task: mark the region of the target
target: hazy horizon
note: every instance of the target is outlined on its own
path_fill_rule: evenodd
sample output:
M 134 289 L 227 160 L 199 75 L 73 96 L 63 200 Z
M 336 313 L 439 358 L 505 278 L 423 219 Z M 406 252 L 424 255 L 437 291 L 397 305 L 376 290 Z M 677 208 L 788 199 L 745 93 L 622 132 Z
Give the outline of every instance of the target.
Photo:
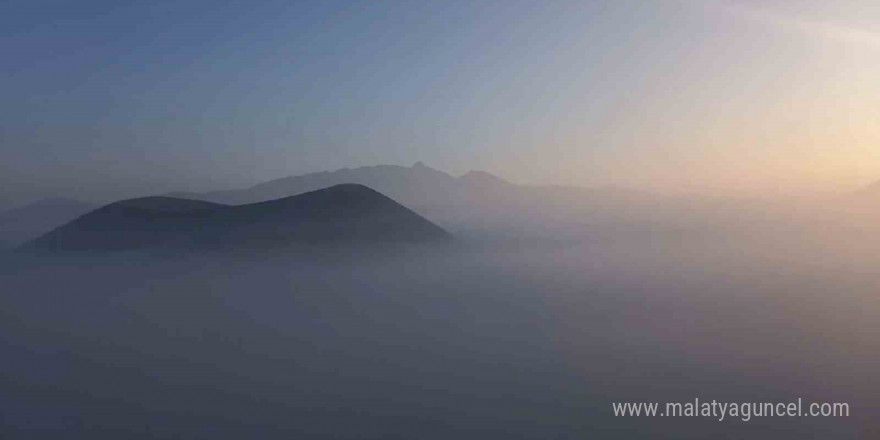
M 416 161 L 427 167 L 447 174 L 454 178 L 460 178 L 471 172 L 486 172 L 507 182 L 518 186 L 536 188 L 570 187 L 587 189 L 632 191 L 646 196 L 691 198 L 695 200 L 725 200 L 745 202 L 754 201 L 807 202 L 811 201 L 818 202 L 837 199 L 855 195 L 875 187 L 880 181 L 873 182 L 853 188 L 821 191 L 795 191 L 780 193 L 745 193 L 708 191 L 702 188 L 681 188 L 673 190 L 650 187 L 628 186 L 609 183 L 604 184 L 584 185 L 548 182 L 544 183 L 522 182 L 480 169 L 470 169 L 460 174 L 449 173 L 420 161 Z M 255 186 L 287 178 L 350 170 L 365 169 L 386 166 L 412 168 L 415 164 L 400 164 L 378 163 L 359 166 L 348 166 L 332 169 L 324 169 L 295 174 L 279 175 L 236 186 L 217 186 L 195 185 L 158 192 L 134 189 L 117 193 L 92 194 L 73 188 L 68 188 L 26 197 L 13 198 L 0 205 L 0 212 L 28 206 L 32 204 L 55 199 L 66 199 L 94 204 L 99 206 L 121 200 L 155 196 L 172 196 L 176 194 L 191 194 L 195 196 L 216 192 L 246 190 Z
M 466 2 L 211 2 L 196 0 L 166 4 L 96 1 L 82 2 L 6 1 L 0 24 L 0 54 L 4 59 L 2 160 L 0 164 L 0 207 L 56 195 L 108 201 L 145 194 L 237 188 L 288 175 L 385 163 L 407 165 L 420 161 L 455 175 L 480 168 L 516 183 L 627 187 L 661 192 L 748 196 L 846 193 L 880 179 L 880 117 L 874 97 L 880 95 L 880 10 L 873 1 L 774 1 Z
M 187 0 L 168 2 L 101 0 L 13 0 L 0 3 L 0 397 L 0 438 L 8 439 L 230 438 L 541 440 L 566 438 L 691 439 L 721 438 L 866 440 L 878 438 L 880 266 L 880 0 L 375 0 Z M 697 400 L 725 404 L 719 419 L 716 406 L 674 410 Z

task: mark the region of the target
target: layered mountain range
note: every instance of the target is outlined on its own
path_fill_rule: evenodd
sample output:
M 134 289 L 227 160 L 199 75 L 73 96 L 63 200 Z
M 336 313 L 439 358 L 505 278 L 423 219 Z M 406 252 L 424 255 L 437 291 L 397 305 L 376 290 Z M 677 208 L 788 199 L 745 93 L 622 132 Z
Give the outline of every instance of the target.
M 877 211 L 869 201 L 880 195 L 880 183 L 865 188 L 852 197 L 823 204 L 821 209 L 795 209 L 772 200 L 761 201 L 661 196 L 638 191 L 614 188 L 589 188 L 570 186 L 532 186 L 515 184 L 484 171 L 471 171 L 457 177 L 419 163 L 412 166 L 380 165 L 305 174 L 272 180 L 247 188 L 200 193 L 184 192 L 170 193 L 165 196 L 122 201 L 107 206 L 102 212 L 118 209 L 142 209 L 145 202 L 160 206 L 195 206 L 196 201 L 209 202 L 212 210 L 275 201 L 338 185 L 355 184 L 371 188 L 457 235 L 494 236 L 522 238 L 539 236 L 568 237 L 588 233 L 595 235 L 702 228 L 707 229 L 741 226 L 774 218 L 788 219 L 800 215 L 799 221 L 813 221 L 818 216 L 837 219 L 853 217 Z M 0 245 L 17 246 L 68 222 L 94 209 L 96 205 L 65 199 L 49 199 L 0 215 Z M 204 211 L 206 206 L 191 211 Z
M 285 197 L 337 184 L 356 183 L 371 187 L 455 233 L 501 234 L 508 236 L 521 236 L 538 233 L 542 230 L 552 230 L 556 232 L 594 222 L 609 224 L 619 222 L 622 217 L 635 217 L 634 212 L 638 210 L 639 215 L 655 215 L 664 203 L 651 195 L 637 191 L 614 188 L 588 188 L 572 186 L 532 186 L 515 184 L 484 171 L 471 171 L 456 177 L 418 162 L 412 166 L 382 165 L 340 169 L 335 171 L 311 173 L 272 180 L 248 188 L 201 193 L 181 192 L 168 194 L 169 196 L 203 200 L 227 204 L 251 203 Z

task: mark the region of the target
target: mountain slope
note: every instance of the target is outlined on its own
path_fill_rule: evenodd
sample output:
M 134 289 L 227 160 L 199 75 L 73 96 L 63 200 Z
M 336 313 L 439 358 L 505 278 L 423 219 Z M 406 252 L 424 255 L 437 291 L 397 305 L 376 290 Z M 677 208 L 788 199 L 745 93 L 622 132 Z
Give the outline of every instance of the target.
M 411 242 L 444 240 L 450 237 L 444 230 L 387 197 L 363 185 L 344 184 L 281 199 L 236 206 L 231 206 L 208 202 L 167 197 L 152 197 L 121 201 L 102 207 L 27 244 L 26 249 L 51 250 L 120 250 L 162 247 L 199 249 L 207 248 L 272 247 L 293 244 L 342 244 L 372 242 Z
M 244 189 L 203 193 L 173 193 L 174 196 L 232 204 L 250 203 L 290 196 L 337 184 L 354 183 L 369 186 L 403 204 L 419 214 L 429 218 L 459 235 L 507 235 L 514 236 L 541 235 L 568 230 L 581 230 L 586 222 L 619 223 L 621 218 L 635 218 L 631 211 L 652 212 L 658 205 L 652 197 L 633 191 L 603 188 L 598 189 L 569 186 L 529 186 L 515 184 L 484 171 L 471 171 L 458 178 L 420 163 L 411 166 L 383 165 L 352 168 L 287 177 L 266 182 Z
M 33 239 L 94 209 L 95 205 L 75 200 L 60 198 L 50 198 L 8 211 L 0 214 L 0 247 L 7 246 L 11 247 L 19 245 Z
M 427 194 L 438 192 L 448 192 L 457 186 L 457 179 L 445 173 L 426 166 L 420 162 L 411 167 L 392 165 L 382 165 L 354 168 L 345 168 L 334 171 L 311 173 L 272 180 L 245 189 L 199 193 L 172 193 L 171 196 L 203 200 L 229 204 L 244 204 L 277 199 L 340 184 L 353 183 L 367 186 L 409 206 L 414 202 L 418 202 Z

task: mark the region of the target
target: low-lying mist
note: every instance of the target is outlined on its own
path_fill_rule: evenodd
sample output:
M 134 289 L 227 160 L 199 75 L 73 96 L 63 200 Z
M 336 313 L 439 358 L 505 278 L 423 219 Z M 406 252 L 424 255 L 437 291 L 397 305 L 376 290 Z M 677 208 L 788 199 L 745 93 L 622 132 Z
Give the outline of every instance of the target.
M 311 253 L 149 255 L 137 253 L 3 256 L 0 304 L 0 369 L 2 438 L 418 438 L 423 439 L 676 438 L 869 438 L 879 433 L 873 411 L 880 403 L 880 384 L 873 378 L 880 365 L 878 344 L 880 241 L 868 226 L 797 214 L 745 222 L 720 209 L 707 211 L 706 218 L 729 218 L 731 222 L 649 223 L 586 223 L 558 234 L 518 240 L 462 234 L 454 245 Z M 753 418 L 747 422 L 737 419 L 614 417 L 612 402 L 686 402 L 694 400 L 728 402 L 847 402 L 852 410 L 849 418 Z

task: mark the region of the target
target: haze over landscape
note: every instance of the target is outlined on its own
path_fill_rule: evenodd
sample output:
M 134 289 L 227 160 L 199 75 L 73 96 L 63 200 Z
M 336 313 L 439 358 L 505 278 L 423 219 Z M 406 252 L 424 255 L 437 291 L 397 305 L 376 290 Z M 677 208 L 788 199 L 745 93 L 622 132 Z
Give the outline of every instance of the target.
M 0 5 L 0 259 L 0 438 L 549 439 L 553 438 L 690 439 L 874 439 L 879 434 L 880 284 L 880 4 L 870 0 L 491 1 L 188 1 L 168 2 L 14 0 Z M 644 417 L 617 415 L 614 404 L 624 402 L 694 402 L 808 402 L 846 404 L 846 416 Z
M 421 161 L 456 175 L 478 168 L 522 184 L 608 185 L 668 191 L 752 195 L 850 192 L 880 179 L 878 107 L 880 64 L 877 24 L 880 12 L 872 0 L 715 1 L 443 2 L 223 2 L 191 1 L 172 3 L 46 1 L 5 1 L 0 31 L 4 73 L 0 205 L 9 208 L 46 197 L 68 197 L 99 203 L 180 190 L 206 191 L 247 186 L 278 177 L 383 163 L 405 165 Z

